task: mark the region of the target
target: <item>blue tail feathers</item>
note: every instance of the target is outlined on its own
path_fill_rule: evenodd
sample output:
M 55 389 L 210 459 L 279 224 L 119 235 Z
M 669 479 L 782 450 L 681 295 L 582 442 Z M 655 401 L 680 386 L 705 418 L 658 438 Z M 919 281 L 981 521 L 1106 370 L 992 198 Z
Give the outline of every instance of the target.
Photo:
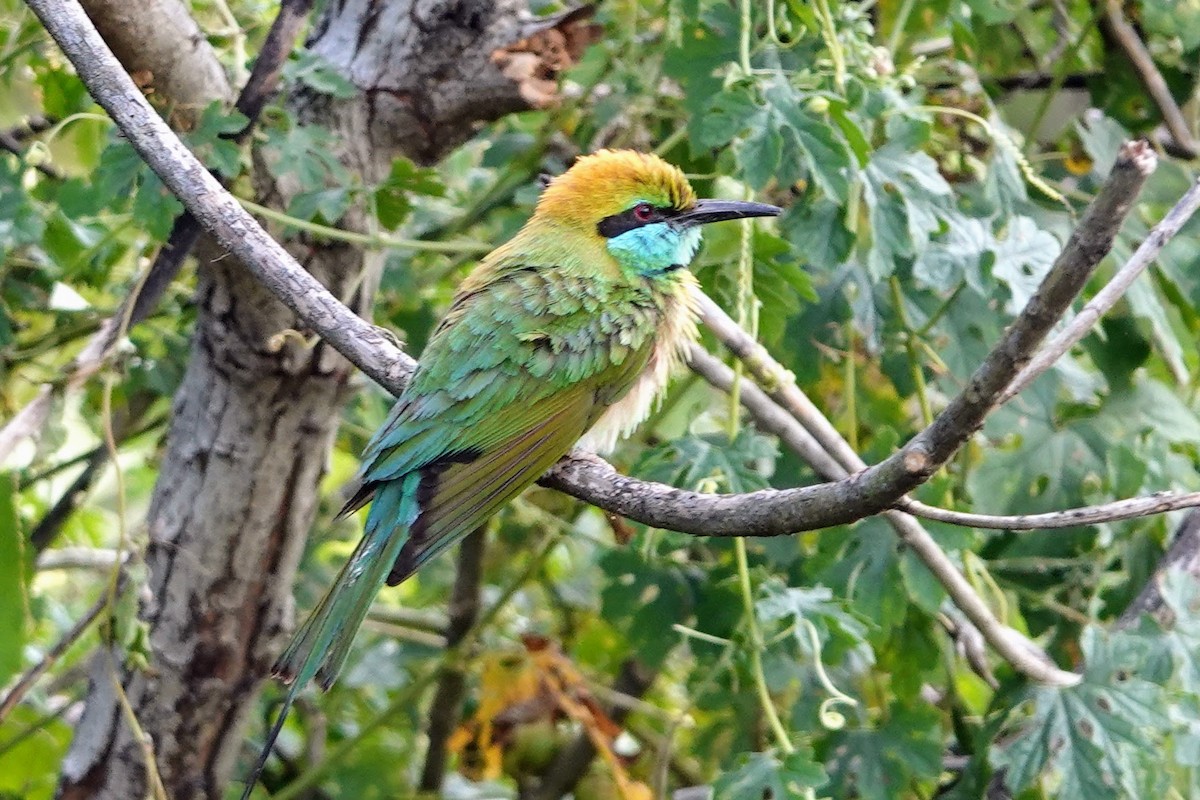
M 418 500 L 419 473 L 410 473 L 403 478 L 378 485 L 368 516 L 362 539 L 330 589 L 304 623 L 273 667 L 273 674 L 290 685 L 277 719 L 269 732 L 263 749 L 248 779 L 242 800 L 248 800 L 297 695 L 315 677 L 325 691 L 333 684 L 348 655 L 350 646 L 376 595 L 383 585 L 419 513 Z

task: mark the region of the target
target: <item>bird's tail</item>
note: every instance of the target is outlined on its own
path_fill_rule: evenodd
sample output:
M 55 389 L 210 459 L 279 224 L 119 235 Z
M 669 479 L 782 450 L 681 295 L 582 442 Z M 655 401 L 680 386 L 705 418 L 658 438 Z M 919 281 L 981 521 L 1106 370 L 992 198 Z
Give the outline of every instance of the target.
M 336 678 L 347 656 L 352 642 L 375 596 L 382 587 L 405 541 L 408 530 L 419 514 L 417 491 L 421 476 L 413 472 L 402 480 L 385 482 L 378 487 L 370 510 L 362 539 L 330 589 L 294 636 L 289 645 L 273 666 L 272 674 L 290 685 L 281 709 L 246 785 L 242 800 L 248 799 L 298 694 L 315 676 L 323 689 L 328 690 Z

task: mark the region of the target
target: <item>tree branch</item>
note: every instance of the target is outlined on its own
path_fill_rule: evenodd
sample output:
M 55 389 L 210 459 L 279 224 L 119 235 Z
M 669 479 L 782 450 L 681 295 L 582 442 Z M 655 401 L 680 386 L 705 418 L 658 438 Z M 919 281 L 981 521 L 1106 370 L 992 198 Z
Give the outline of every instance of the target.
M 1130 627 L 1142 614 L 1159 614 L 1164 606 L 1160 583 L 1172 569 L 1181 569 L 1194 576 L 1200 577 L 1200 511 L 1191 511 L 1178 527 L 1169 547 L 1157 564 L 1153 574 L 1139 593 L 1121 614 L 1116 623 L 1119 628 Z
M 446 744 L 459 722 L 462 704 L 466 691 L 466 676 L 460 664 L 450 660 L 441 670 L 436 690 L 428 712 L 427 737 L 429 741 L 418 787 L 420 792 L 439 793 L 444 779 L 448 754 Z M 446 646 L 451 649 L 460 643 L 479 617 L 483 564 L 486 547 L 486 527 L 480 527 L 463 540 L 460 546 L 456 568 L 456 575 L 449 605 L 449 618 L 446 634 Z
M 951 524 L 977 528 L 1000 530 L 1031 530 L 1062 529 L 1113 522 L 1155 515 L 1200 506 L 1200 491 L 1177 494 L 1173 492 L 1159 492 L 1149 496 L 1125 499 L 1103 504 L 1038 514 L 1005 516 L 968 513 L 939 508 L 908 498 L 902 498 L 897 504 L 897 508 L 920 518 Z
M 960 392 L 932 422 L 897 452 L 862 476 L 869 496 L 880 489 L 893 493 L 892 500 L 923 482 L 945 463 L 982 424 L 1016 374 L 1023 368 L 1049 331 L 1057 323 L 1108 251 L 1144 182 L 1155 168 L 1158 160 L 1147 142 L 1139 141 L 1122 144 L 1111 173 L 1032 298 Z
M 45 674 L 66 652 L 69 648 L 85 634 L 108 605 L 110 597 L 105 591 L 88 611 L 76 623 L 36 664 L 22 675 L 0 702 L 0 723 L 16 707 L 41 676 Z
M 1105 12 L 1102 18 L 1102 27 L 1123 52 L 1162 115 L 1164 124 L 1184 158 L 1191 159 L 1197 156 L 1197 147 L 1182 111 L 1176 103 L 1166 82 L 1141 38 L 1125 16 L 1122 0 L 1101 0 L 1105 5 Z
M 1079 681 L 1078 675 L 1057 669 L 1043 652 L 1022 636 L 999 621 L 943 550 L 915 518 L 901 511 L 891 510 L 884 513 L 884 518 L 896 534 L 922 561 L 970 621 L 960 620 L 947 629 L 958 643 L 985 640 L 1017 670 L 1037 680 L 1058 685 L 1070 685 Z M 774 383 L 776 388 L 805 418 L 805 423 L 831 442 L 843 456 L 845 463 L 837 463 L 824 450 L 810 463 L 826 480 L 837 480 L 852 472 L 865 469 L 866 465 L 800 389 L 789 379 L 784 383 Z M 741 402 L 749 410 L 763 430 L 776 433 L 787 445 L 798 444 L 798 454 L 807 458 L 815 442 L 809 432 L 754 384 L 743 383 L 740 393 Z M 689 365 L 717 388 L 728 390 L 734 379 L 732 370 L 695 345 L 689 353 Z M 704 309 L 708 322 L 718 330 L 718 338 L 731 337 L 752 342 L 751 338 L 715 305 L 711 308 Z M 749 365 L 751 374 L 761 380 L 768 375 L 782 375 L 786 371 L 763 350 L 761 359 Z M 995 682 L 986 663 L 975 651 L 967 648 L 968 664 L 990 683 Z
M 1003 404 L 1019 393 L 1056 362 L 1091 330 L 1098 319 L 1114 306 L 1136 280 L 1155 260 L 1163 248 L 1180 230 L 1200 206 L 1200 179 L 1198 179 L 1151 231 L 1128 260 L 1096 295 L 1086 303 L 1076 316 L 1048 342 L 1040 348 L 1001 395 L 998 403 Z
M 191 14 L 187 4 L 179 0 L 147 0 L 134 4 L 121 0 L 85 0 L 86 11 L 106 42 L 129 72 L 138 76 L 140 84 L 171 105 L 186 124 L 196 117 L 200 109 L 215 100 L 225 100 L 231 97 L 231 89 L 217 55 Z

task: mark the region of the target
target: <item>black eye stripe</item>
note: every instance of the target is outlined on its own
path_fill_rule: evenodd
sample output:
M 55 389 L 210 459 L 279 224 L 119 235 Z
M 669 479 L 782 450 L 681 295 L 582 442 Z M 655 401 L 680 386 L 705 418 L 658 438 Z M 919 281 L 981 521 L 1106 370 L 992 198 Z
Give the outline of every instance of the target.
M 600 235 L 606 238 L 612 238 L 639 227 L 664 221 L 676 213 L 676 209 L 653 207 L 649 219 L 639 219 L 634 212 L 639 206 L 635 206 L 625 211 L 605 218 L 597 224 L 597 229 Z

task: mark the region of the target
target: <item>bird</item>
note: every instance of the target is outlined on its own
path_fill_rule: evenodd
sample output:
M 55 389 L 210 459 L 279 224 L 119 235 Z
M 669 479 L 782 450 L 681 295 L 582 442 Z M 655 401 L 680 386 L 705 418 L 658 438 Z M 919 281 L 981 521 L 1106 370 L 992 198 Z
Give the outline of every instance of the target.
M 720 221 L 779 215 L 781 208 L 757 202 L 698 199 L 682 170 L 657 156 L 630 150 L 603 150 L 581 157 L 564 173 L 547 181 L 529 220 L 511 239 L 488 254 L 460 286 L 446 314 L 428 340 L 417 367 L 385 421 L 362 453 L 361 484 L 338 516 L 349 515 L 370 503 L 361 540 L 327 592 L 274 665 L 273 674 L 290 687 L 242 799 L 248 798 L 299 690 L 314 679 L 326 690 L 334 683 L 371 603 L 384 584 L 396 585 L 469 533 L 536 480 L 574 446 L 603 453 L 644 421 L 697 332 L 693 290 L 697 281 L 688 268 L 700 245 L 703 225 Z

